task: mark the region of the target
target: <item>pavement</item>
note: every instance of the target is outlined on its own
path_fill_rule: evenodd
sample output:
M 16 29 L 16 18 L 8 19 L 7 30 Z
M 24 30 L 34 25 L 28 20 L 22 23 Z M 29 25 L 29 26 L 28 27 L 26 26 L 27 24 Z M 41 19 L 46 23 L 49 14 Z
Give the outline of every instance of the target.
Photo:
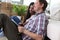
M 5 37 L 0 37 L 0 40 L 9 40 Z

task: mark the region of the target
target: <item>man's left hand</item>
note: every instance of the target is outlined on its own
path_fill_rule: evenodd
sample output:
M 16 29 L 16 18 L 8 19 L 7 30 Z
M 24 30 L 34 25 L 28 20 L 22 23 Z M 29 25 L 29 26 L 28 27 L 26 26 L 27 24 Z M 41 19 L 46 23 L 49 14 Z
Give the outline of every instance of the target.
M 25 27 L 19 26 L 18 27 L 18 31 L 21 33 L 23 33 L 25 29 L 23 28 Z

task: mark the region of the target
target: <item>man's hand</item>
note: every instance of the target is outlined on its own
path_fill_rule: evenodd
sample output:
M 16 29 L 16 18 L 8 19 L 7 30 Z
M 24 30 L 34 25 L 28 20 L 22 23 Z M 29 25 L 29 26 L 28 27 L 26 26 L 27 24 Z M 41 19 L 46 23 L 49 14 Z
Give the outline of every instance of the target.
M 25 29 L 24 28 L 23 26 L 18 26 L 18 31 L 21 33 L 23 33 Z

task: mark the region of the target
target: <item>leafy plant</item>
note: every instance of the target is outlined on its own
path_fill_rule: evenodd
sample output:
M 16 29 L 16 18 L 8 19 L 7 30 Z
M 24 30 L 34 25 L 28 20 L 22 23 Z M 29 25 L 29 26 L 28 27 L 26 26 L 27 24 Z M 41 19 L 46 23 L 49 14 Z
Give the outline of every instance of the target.
M 15 12 L 19 15 L 24 15 L 27 9 L 27 6 L 23 5 L 13 5 L 13 12 Z

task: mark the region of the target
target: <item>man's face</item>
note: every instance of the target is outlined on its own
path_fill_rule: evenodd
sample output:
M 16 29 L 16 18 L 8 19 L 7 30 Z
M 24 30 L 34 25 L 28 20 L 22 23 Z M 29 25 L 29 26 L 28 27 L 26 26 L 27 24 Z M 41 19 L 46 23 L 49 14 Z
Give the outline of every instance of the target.
M 36 0 L 35 4 L 34 5 L 34 10 L 37 11 L 41 9 L 42 7 L 41 8 L 42 4 L 38 1 L 40 0 Z

